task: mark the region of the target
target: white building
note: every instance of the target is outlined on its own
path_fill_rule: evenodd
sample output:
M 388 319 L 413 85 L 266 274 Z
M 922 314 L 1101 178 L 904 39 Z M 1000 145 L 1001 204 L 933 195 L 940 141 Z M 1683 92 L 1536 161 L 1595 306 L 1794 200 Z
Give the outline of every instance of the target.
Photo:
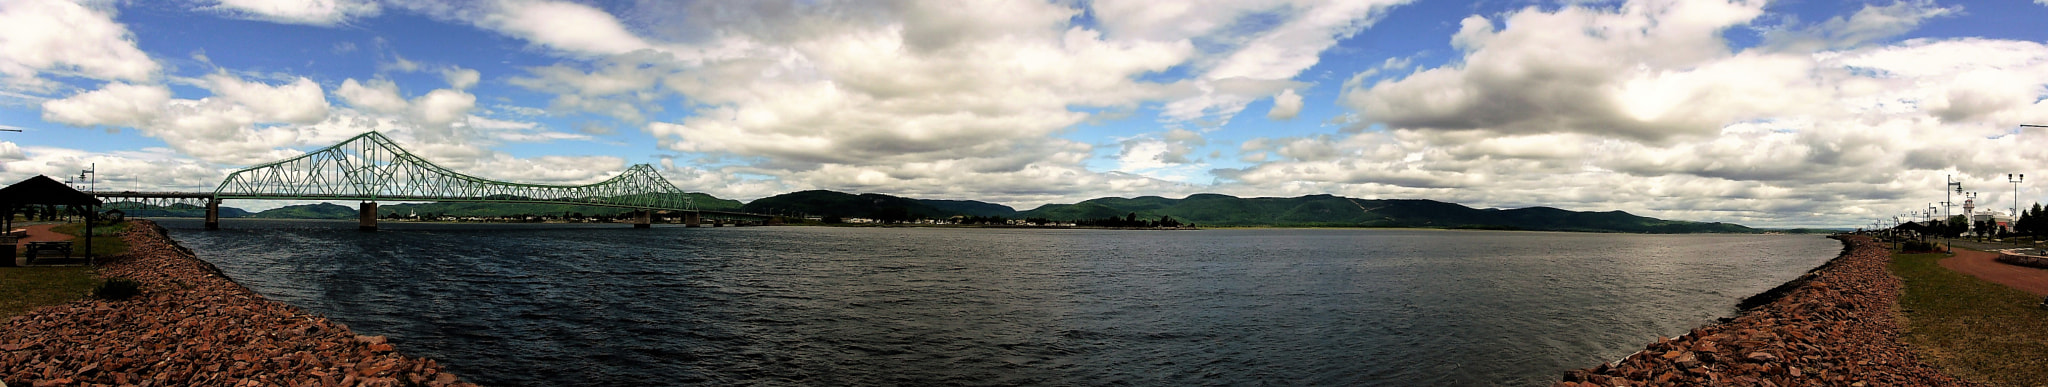
M 1987 210 L 1973 213 L 1969 218 L 1973 230 L 1979 222 L 1992 222 L 1995 226 L 2008 232 L 2012 231 L 2012 218 L 2002 213 Z

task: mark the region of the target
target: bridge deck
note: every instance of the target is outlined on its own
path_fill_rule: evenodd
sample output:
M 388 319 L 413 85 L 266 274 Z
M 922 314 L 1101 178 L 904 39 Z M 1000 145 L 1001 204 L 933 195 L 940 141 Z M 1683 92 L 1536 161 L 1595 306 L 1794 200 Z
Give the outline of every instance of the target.
M 108 198 L 161 199 L 209 199 L 274 200 L 335 200 L 358 201 L 429 202 L 452 202 L 571 205 L 617 208 L 642 209 L 681 212 L 696 212 L 701 214 L 747 218 L 772 218 L 772 215 L 727 211 L 636 206 L 578 200 L 550 200 L 489 198 L 479 197 L 457 198 L 426 196 L 403 196 L 399 195 L 370 197 L 347 195 L 295 195 L 290 197 L 270 196 L 259 194 L 230 194 L 217 196 L 212 193 L 194 192 L 146 191 L 97 191 L 88 193 L 96 197 Z

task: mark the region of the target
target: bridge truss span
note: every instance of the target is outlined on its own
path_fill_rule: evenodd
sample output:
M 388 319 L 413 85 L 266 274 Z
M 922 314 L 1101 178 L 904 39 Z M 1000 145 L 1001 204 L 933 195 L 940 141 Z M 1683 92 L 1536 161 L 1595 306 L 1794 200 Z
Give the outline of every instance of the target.
M 231 173 L 213 193 L 214 199 L 409 201 L 521 203 L 566 204 L 674 211 L 697 211 L 690 196 L 670 183 L 647 164 L 634 165 L 605 181 L 583 185 L 551 185 L 504 182 L 467 175 L 434 164 L 401 148 L 380 133 L 372 131 L 359 135 L 341 143 L 293 158 L 250 167 Z

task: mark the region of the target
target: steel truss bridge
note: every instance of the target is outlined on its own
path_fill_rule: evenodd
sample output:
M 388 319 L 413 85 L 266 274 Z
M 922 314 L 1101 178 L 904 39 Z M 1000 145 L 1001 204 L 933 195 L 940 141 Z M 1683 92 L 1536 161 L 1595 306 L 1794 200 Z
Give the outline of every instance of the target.
M 218 229 L 220 201 L 227 199 L 258 200 L 338 200 L 362 202 L 359 214 L 362 229 L 375 230 L 378 201 L 559 204 L 634 209 L 636 227 L 649 227 L 655 210 L 681 215 L 686 226 L 695 227 L 710 218 L 712 225 L 758 223 L 773 219 L 770 215 L 697 209 L 689 194 L 672 185 L 649 165 L 640 163 L 605 181 L 583 185 L 551 185 L 504 182 L 462 174 L 434 164 L 407 151 L 374 130 L 297 157 L 245 168 L 232 173 L 212 192 L 90 192 L 108 203 L 119 203 L 111 208 L 162 209 L 206 207 L 206 228 Z

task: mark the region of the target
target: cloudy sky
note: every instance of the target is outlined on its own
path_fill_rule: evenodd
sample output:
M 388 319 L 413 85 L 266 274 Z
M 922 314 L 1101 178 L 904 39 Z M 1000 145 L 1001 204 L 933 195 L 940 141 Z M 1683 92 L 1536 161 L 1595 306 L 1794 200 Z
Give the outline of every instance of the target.
M 100 188 L 209 191 L 231 170 L 315 150 L 366 131 L 381 131 L 421 156 L 458 171 L 506 181 L 561 184 L 597 182 L 634 164 L 650 163 L 682 188 L 745 201 L 804 188 L 991 201 L 1024 209 L 1097 197 L 1222 193 L 1243 196 L 1337 195 L 1364 198 L 1428 198 L 1484 207 L 1548 206 L 1766 226 L 1861 226 L 1939 201 L 1951 175 L 1989 207 L 2007 208 L 2015 197 L 2006 173 L 2035 174 L 2019 187 L 2022 205 L 2045 198 L 2048 132 L 2021 124 L 2048 124 L 2048 0 L 1979 2 L 1798 0 L 1489 1 L 1317 0 L 1188 1 L 1122 0 L 1034 2 L 968 1 L 499 1 L 253 0 L 125 1 L 0 0 L 0 128 L 22 131 L 0 134 L 0 180 L 69 175 L 96 164 Z

